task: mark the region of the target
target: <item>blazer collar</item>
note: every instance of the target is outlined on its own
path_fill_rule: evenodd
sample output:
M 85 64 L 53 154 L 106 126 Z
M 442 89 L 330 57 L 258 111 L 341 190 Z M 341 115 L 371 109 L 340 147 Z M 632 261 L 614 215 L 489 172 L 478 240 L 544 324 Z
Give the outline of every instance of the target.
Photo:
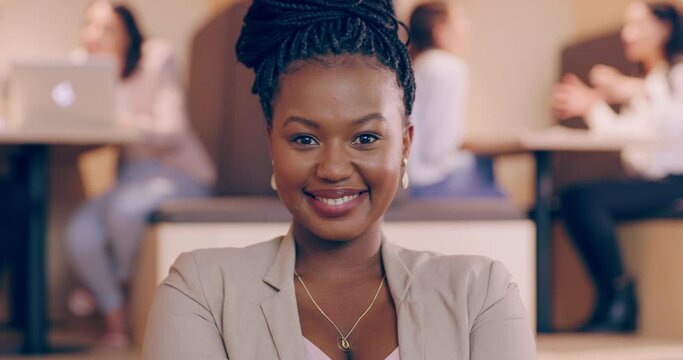
M 293 283 L 295 256 L 295 244 L 290 230 L 283 238 L 272 265 L 262 280 L 275 290 L 275 294 L 261 303 L 261 308 L 267 323 L 272 339 L 277 351 L 280 360 L 297 360 L 305 358 L 305 350 L 297 307 L 295 290 Z
M 287 234 L 283 236 L 278 250 L 271 266 L 263 278 L 264 281 L 278 291 L 285 289 L 293 286 L 293 279 L 295 266 L 296 252 L 295 244 L 291 227 Z
M 296 251 L 291 228 L 283 238 L 272 265 L 264 277 L 264 282 L 271 286 L 277 293 L 260 304 L 265 317 L 280 359 L 300 359 L 305 358 L 305 349 L 302 336 L 294 286 L 294 274 Z M 401 359 L 424 359 L 424 345 L 423 308 L 418 296 L 410 291 L 413 280 L 413 275 L 400 256 L 401 248 L 387 241 L 383 237 L 381 250 L 383 263 L 390 291 L 395 303 L 397 314 L 399 343 Z
M 424 348 L 425 342 L 424 338 L 423 307 L 419 297 L 419 293 L 415 291 L 410 291 L 413 283 L 414 276 L 400 255 L 403 249 L 395 245 L 383 238 L 382 247 L 382 258 L 385 271 L 391 294 L 394 300 L 397 314 L 398 328 L 399 349 L 401 359 L 424 359 Z

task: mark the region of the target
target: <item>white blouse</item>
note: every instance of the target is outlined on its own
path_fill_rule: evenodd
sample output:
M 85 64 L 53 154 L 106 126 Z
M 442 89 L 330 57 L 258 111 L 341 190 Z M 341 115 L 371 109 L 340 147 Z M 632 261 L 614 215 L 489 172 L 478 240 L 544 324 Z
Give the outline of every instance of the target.
M 600 136 L 629 138 L 635 140 L 622 151 L 622 158 L 627 169 L 636 175 L 651 179 L 660 179 L 673 174 L 683 174 L 683 64 L 678 64 L 670 68 L 666 64 L 661 64 L 648 74 L 645 80 L 645 93 L 631 100 L 621 112 L 616 114 L 604 101 L 594 105 L 586 118 L 590 131 Z
M 311 341 L 304 337 L 304 342 L 306 349 L 307 356 L 305 360 L 331 360 L 329 356 L 328 356 L 314 344 Z M 399 353 L 399 348 L 397 347 L 391 354 L 387 356 L 384 360 L 400 360 Z
M 172 48 L 167 42 L 156 39 L 145 40 L 142 49 L 142 57 L 137 69 L 130 77 L 118 83 L 116 96 L 118 119 L 122 126 L 137 129 L 142 135 L 142 141 L 125 146 L 123 150 L 123 161 L 140 161 L 148 159 L 155 159 L 188 175 L 196 181 L 209 186 L 214 184 L 216 177 L 215 168 L 204 148 L 189 124 L 184 94 Z M 78 49 L 71 54 L 72 60 L 79 62 L 87 60 L 88 54 L 82 49 Z
M 426 186 L 435 184 L 444 180 L 457 169 L 474 165 L 474 155 L 460 149 L 463 143 L 467 110 L 466 105 L 469 88 L 469 72 L 467 64 L 460 58 L 446 51 L 432 48 L 417 56 L 413 64 L 416 86 L 416 97 L 411 120 L 414 126 L 414 135 L 408 167 L 411 183 L 417 186 Z

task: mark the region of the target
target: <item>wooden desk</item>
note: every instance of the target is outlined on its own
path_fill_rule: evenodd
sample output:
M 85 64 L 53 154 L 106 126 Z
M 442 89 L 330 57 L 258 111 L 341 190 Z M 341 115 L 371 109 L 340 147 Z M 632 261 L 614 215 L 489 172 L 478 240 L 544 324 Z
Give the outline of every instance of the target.
M 559 127 L 553 127 L 545 130 L 523 132 L 511 135 L 486 137 L 482 136 L 472 137 L 466 140 L 464 148 L 478 154 L 494 156 L 521 153 L 530 153 L 534 155 L 536 173 L 534 190 L 536 199 L 532 217 L 536 225 L 537 253 L 537 323 L 539 332 L 552 332 L 552 232 L 551 205 L 553 193 L 553 187 L 551 153 L 556 152 L 615 152 L 622 151 L 627 144 L 638 142 L 646 144 L 653 141 L 641 138 L 612 137 L 608 138 L 595 135 L 585 130 L 578 130 Z
M 29 202 L 27 252 L 27 262 L 26 266 L 27 282 L 25 326 L 23 330 L 23 345 L 22 352 L 26 354 L 34 354 L 49 353 L 50 349 L 47 339 L 47 316 L 46 251 L 48 192 L 49 185 L 48 172 L 48 148 L 52 145 L 91 145 L 124 144 L 133 142 L 139 139 L 139 135 L 135 132 L 124 130 L 72 130 L 66 129 L 58 131 L 10 130 L 0 130 L 0 146 L 7 145 L 20 145 L 22 159 L 25 163 L 27 187 Z

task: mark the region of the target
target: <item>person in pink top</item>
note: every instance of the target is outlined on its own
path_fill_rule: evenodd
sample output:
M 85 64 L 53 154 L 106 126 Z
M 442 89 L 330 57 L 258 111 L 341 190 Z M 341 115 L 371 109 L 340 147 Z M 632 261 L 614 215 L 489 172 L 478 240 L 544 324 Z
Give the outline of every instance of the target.
M 118 65 L 120 76 L 117 92 L 120 125 L 136 129 L 142 134 L 142 141 L 123 147 L 117 182 L 113 188 L 102 196 L 87 202 L 76 211 L 69 223 L 66 236 L 66 244 L 72 266 L 85 288 L 73 292 L 70 298 L 70 308 L 78 314 L 87 313 L 96 306 L 103 315 L 106 328 L 104 342 L 109 346 L 124 347 L 128 342 L 128 331 L 126 317 L 126 289 L 135 269 L 136 254 L 149 216 L 159 204 L 166 200 L 184 197 L 203 197 L 209 195 L 215 177 L 214 168 L 188 124 L 183 94 L 171 48 L 163 42 L 144 38 L 132 12 L 127 7 L 102 0 L 97 0 L 88 7 L 82 31 L 82 58 L 104 57 L 113 60 Z

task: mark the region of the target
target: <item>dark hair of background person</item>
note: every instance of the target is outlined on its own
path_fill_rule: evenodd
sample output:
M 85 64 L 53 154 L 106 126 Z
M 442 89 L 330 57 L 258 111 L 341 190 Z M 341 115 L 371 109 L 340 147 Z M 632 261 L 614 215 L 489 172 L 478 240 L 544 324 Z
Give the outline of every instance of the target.
M 438 24 L 446 22 L 449 15 L 449 6 L 444 2 L 437 1 L 418 5 L 414 10 L 410 19 L 410 33 L 413 56 L 435 47 L 434 33 L 434 29 Z
M 648 3 L 647 5 L 650 9 L 656 18 L 670 26 L 670 34 L 665 44 L 665 57 L 670 64 L 677 62 L 680 62 L 683 55 L 683 20 L 675 5 L 668 3 Z
M 400 40 L 398 32 L 403 25 L 396 18 L 391 0 L 254 0 L 244 20 L 244 24 L 236 46 L 237 57 L 241 63 L 255 71 L 256 77 L 252 91 L 259 96 L 268 125 L 272 125 L 272 102 L 278 91 L 280 76 L 294 70 L 289 66 L 298 61 L 315 61 L 332 66 L 326 56 L 347 54 L 364 56 L 371 66 L 380 65 L 396 73 L 397 84 L 403 91 L 406 119 L 411 113 L 415 95 L 415 86 L 410 57 L 406 45 Z
M 125 5 L 119 4 L 112 6 L 115 13 L 123 23 L 129 42 L 126 52 L 123 67 L 121 73 L 121 79 L 128 79 L 137 69 L 142 57 L 142 46 L 144 41 L 144 37 L 138 25 L 132 10 Z

